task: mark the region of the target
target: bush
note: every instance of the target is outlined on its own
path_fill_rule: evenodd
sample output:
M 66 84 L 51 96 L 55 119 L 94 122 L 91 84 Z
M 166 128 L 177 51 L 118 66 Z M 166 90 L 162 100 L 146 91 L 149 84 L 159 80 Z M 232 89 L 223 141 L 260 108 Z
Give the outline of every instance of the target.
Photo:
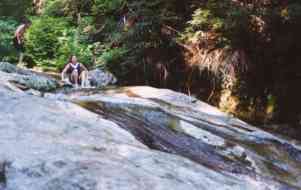
M 95 0 L 95 3 L 93 7 L 93 11 L 95 15 L 101 15 L 110 14 L 121 9 L 126 2 L 126 0 Z
M 118 77 L 120 76 L 121 77 L 127 72 L 126 65 L 122 64 L 125 59 L 125 55 L 127 54 L 127 50 L 124 48 L 117 48 L 113 49 L 109 49 L 103 52 L 103 54 L 99 57 L 100 63 L 96 66 L 100 67 L 104 67 L 107 68 L 111 71 Z
M 90 45 L 78 43 L 74 36 L 72 37 L 73 36 L 65 38 L 61 43 L 60 47 L 58 50 L 56 56 L 57 58 L 55 63 L 58 70 L 62 70 L 64 66 L 67 62 L 71 54 L 72 55 L 76 55 L 79 61 L 87 66 L 92 65 L 92 61 L 93 53 L 92 55 L 93 44 Z
M 4 16 L 7 17 L 12 17 L 18 20 L 19 20 L 23 19 L 25 14 L 28 13 L 30 13 L 32 8 L 32 0 L 1 0 L 0 3 L 0 17 Z
M 68 16 L 77 19 L 77 14 L 80 13 L 90 13 L 91 11 L 92 5 L 94 1 L 95 0 L 47 0 L 45 3 L 43 10 L 43 15 L 58 17 L 63 16 Z
M 102 30 L 96 34 L 94 39 L 102 43 L 105 48 L 95 51 L 98 57 L 102 66 L 105 66 L 117 76 L 121 80 L 127 81 L 132 77 L 133 73 L 138 72 L 137 74 L 144 78 L 147 74 L 139 72 L 147 72 L 151 69 L 146 69 L 145 65 L 149 65 L 150 68 L 156 63 L 146 63 L 151 60 L 150 57 L 155 56 L 158 61 L 159 59 L 166 64 L 174 57 L 166 52 L 171 52 L 174 48 L 175 44 L 170 41 L 167 36 L 162 33 L 162 23 L 174 20 L 174 15 L 167 11 L 173 3 L 160 1 L 162 0 L 148 1 L 137 1 L 115 0 L 96 0 L 93 9 L 95 25 Z M 126 14 L 131 24 L 125 24 L 122 22 L 123 14 Z M 152 52 L 160 52 L 157 50 L 160 50 L 162 56 L 153 55 Z M 159 6 L 167 7 L 165 9 Z
M 7 18 L 0 18 L 0 60 L 11 62 L 15 62 L 17 58 L 17 54 L 14 48 L 13 43 L 14 33 L 17 26 L 17 22 L 15 20 Z
M 53 68 L 59 70 L 65 65 L 68 60 L 68 58 L 72 53 L 78 56 L 79 60 L 85 64 L 92 64 L 92 54 L 91 47 L 84 43 L 81 43 L 79 39 L 80 35 L 76 28 L 69 23 L 67 19 L 63 18 L 56 18 L 45 16 L 39 18 L 35 18 L 30 28 L 26 34 L 26 52 L 27 56 L 31 58 L 34 64 L 40 66 L 44 68 Z
M 48 0 L 45 5 L 43 9 L 43 14 L 49 16 L 65 16 L 66 12 L 65 14 L 64 7 L 65 9 L 64 1 L 60 0 Z
M 185 30 L 187 30 L 186 37 L 193 37 L 201 31 L 206 32 L 218 33 L 220 36 L 216 41 L 217 45 L 225 47 L 225 46 L 229 46 L 233 48 L 241 48 L 245 42 L 245 38 L 249 37 L 251 32 L 250 27 L 250 22 L 249 18 L 253 13 L 245 8 L 238 5 L 230 1 L 226 1 L 220 4 L 217 0 L 209 0 L 209 1 L 196 10 L 193 15 L 192 20 L 188 22 L 189 27 Z
M 29 29 L 26 34 L 26 41 L 25 46 L 26 44 L 27 55 L 32 59 L 35 64 L 42 66 L 49 66 L 56 57 L 57 51 L 60 47 L 61 43 L 66 39 L 71 32 L 69 28 L 68 23 L 63 19 L 54 18 L 48 17 L 42 17 L 34 19 L 32 25 Z

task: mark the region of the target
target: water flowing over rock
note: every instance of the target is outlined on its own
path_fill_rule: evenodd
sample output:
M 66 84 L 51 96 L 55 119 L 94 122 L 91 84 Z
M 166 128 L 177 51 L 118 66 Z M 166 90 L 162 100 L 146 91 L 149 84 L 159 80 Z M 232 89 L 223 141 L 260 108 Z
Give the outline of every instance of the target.
M 24 74 L 0 72 L 0 190 L 7 190 L 120 190 L 161 190 L 170 189 L 181 190 L 185 189 L 200 190 L 292 190 L 301 188 L 301 148 L 299 142 L 272 135 L 225 114 L 215 108 L 188 96 L 168 90 L 148 87 L 129 87 L 105 89 L 82 89 L 57 93 L 45 93 L 41 98 L 38 90 L 26 89 L 9 81 Z

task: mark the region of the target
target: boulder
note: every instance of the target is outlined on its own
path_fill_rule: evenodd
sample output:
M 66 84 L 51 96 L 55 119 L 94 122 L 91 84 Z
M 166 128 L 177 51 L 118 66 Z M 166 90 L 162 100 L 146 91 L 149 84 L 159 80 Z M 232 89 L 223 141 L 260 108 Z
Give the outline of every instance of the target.
M 28 70 L 17 67 L 17 66 L 7 62 L 0 62 L 0 71 L 8 73 L 14 73 L 24 75 L 29 75 L 34 73 Z
M 0 187 L 4 190 L 111 190 L 161 190 L 170 189 L 181 190 L 185 189 L 200 190 L 213 189 L 217 190 L 264 189 L 280 189 L 284 185 L 275 183 L 271 186 L 267 186 L 266 182 L 260 182 L 246 176 L 220 172 L 177 155 L 153 150 L 140 142 L 131 134 L 113 122 L 105 119 L 77 105 L 67 101 L 58 101 L 12 92 L 0 86 L 0 141 Z
M 115 84 L 117 83 L 117 80 L 115 76 L 111 73 L 110 72 L 99 69 L 94 69 L 96 70 L 89 71 L 88 76 L 89 81 L 91 86 L 96 87 L 102 87 Z
M 40 74 L 27 70 L 19 68 L 17 66 L 7 63 L 0 62 L 0 81 L 1 83 L 12 84 L 8 86 L 14 86 L 21 89 L 21 90 L 25 90 L 32 89 L 44 92 L 54 91 L 55 90 L 59 87 L 59 82 L 54 79 L 48 76 Z

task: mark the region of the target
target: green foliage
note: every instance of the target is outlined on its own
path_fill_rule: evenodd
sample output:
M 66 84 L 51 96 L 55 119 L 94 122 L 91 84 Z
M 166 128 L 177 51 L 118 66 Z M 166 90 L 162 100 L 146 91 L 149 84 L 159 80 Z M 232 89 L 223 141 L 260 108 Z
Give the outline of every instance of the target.
M 76 38 L 75 32 L 74 34 L 73 32 L 73 37 L 64 37 L 60 39 L 60 46 L 56 53 L 55 66 L 60 70 L 62 69 L 69 59 L 71 55 L 75 55 L 77 56 L 79 61 L 88 66 L 88 65 L 92 65 L 92 58 L 93 54 L 92 53 L 93 45 L 84 44 L 79 42 Z
M 13 43 L 14 33 L 17 26 L 17 22 L 15 20 L 7 18 L 0 18 L 0 60 L 10 61 L 14 62 L 15 61 L 14 57 L 16 57 L 16 52 L 13 46 Z
M 111 14 L 117 11 L 122 9 L 126 3 L 126 0 L 95 0 L 95 1 L 94 5 L 92 9 L 95 15 L 104 15 Z
M 0 17 L 4 17 L 2 16 L 8 17 L 12 17 L 18 20 L 20 20 L 24 19 L 26 13 L 30 13 L 32 9 L 32 0 L 1 0 L 0 3 Z
M 20 23 L 20 21 L 24 22 L 26 18 L 26 14 L 30 13 L 32 10 L 31 3 L 33 2 L 30 0 L 1 0 L 0 3 L 0 61 L 3 60 L 12 62 L 16 62 L 17 60 L 17 53 L 13 45 L 14 32 Z
M 221 34 L 221 36 L 216 43 L 222 46 L 230 46 L 236 48 L 240 48 L 244 39 L 248 34 L 245 32 L 249 31 L 250 23 L 249 17 L 252 13 L 245 8 L 238 5 L 229 0 L 222 3 L 216 0 L 210 0 L 205 4 L 200 7 L 201 8 L 196 9 L 193 15 L 192 20 L 188 22 L 189 27 L 186 30 L 186 35 L 188 38 L 193 36 L 200 31 L 208 32 L 212 32 Z
M 68 23 L 63 19 L 54 18 L 50 17 L 40 17 L 42 18 L 37 18 L 33 20 L 32 25 L 26 34 L 26 43 L 27 55 L 32 58 L 35 63 L 41 65 L 47 64 L 51 63 L 54 58 L 56 57 L 57 51 L 60 47 L 61 43 L 72 33 L 72 29 L 68 28 Z
M 69 56 L 73 54 L 77 55 L 80 61 L 81 61 L 85 64 L 91 64 L 91 59 L 92 55 L 91 51 L 91 47 L 84 43 L 80 43 L 79 39 L 79 35 L 76 28 L 69 24 L 67 20 L 63 18 L 57 18 L 45 16 L 34 19 L 32 25 L 26 34 L 26 50 L 27 56 L 31 58 L 34 63 L 40 66 L 45 67 L 50 67 L 58 69 L 61 69 L 68 60 Z
M 188 41 L 198 43 L 199 47 L 209 50 L 214 50 L 214 48 L 219 48 L 242 51 L 247 55 L 239 57 L 237 62 L 230 60 L 229 64 L 224 65 L 217 62 L 210 65 L 222 66 L 225 71 L 226 66 L 233 66 L 233 68 L 241 68 L 246 67 L 244 63 L 248 64 L 250 73 L 241 73 L 234 71 L 239 83 L 237 91 L 240 97 L 259 98 L 257 99 L 267 100 L 268 104 L 277 105 L 277 109 L 282 110 L 281 114 L 291 118 L 293 114 L 296 114 L 299 107 L 293 101 L 301 95 L 295 91 L 296 84 L 301 83 L 297 73 L 300 68 L 300 62 L 299 49 L 301 49 L 300 35 L 301 29 L 301 2 L 293 0 L 285 1 L 244 1 L 240 0 L 236 1 L 228 0 L 225 1 L 211 0 L 200 3 L 194 13 L 191 21 L 189 21 L 183 39 L 184 43 Z M 203 38 L 202 34 L 214 36 L 214 38 L 210 39 Z M 272 102 L 268 97 L 269 94 L 274 97 Z M 244 58 L 249 60 L 246 62 L 242 61 Z M 272 111 L 274 106 L 270 106 Z M 241 84 L 245 84 L 244 88 Z M 217 78 L 218 76 L 212 77 Z
M 123 64 L 125 59 L 128 52 L 125 48 L 115 48 L 113 49 L 108 49 L 103 52 L 99 58 L 99 64 L 96 66 L 100 67 L 104 67 L 108 69 L 114 73 L 117 77 L 123 77 L 128 71 L 127 65 L 125 64 Z
M 77 26 L 77 31 L 78 39 L 80 43 L 88 43 L 92 44 L 94 42 L 91 39 L 91 34 L 95 33 L 96 29 L 94 24 L 93 21 L 94 18 L 90 16 L 86 16 L 81 18 Z
M 44 15 L 53 16 L 64 16 L 66 14 L 65 11 L 65 1 L 59 0 L 48 0 L 45 5 L 43 9 L 43 13 Z
M 91 12 L 92 6 L 94 1 L 92 0 L 47 0 L 45 5 L 44 6 L 43 11 L 43 15 L 54 16 L 54 17 L 67 16 L 77 19 L 78 14 L 81 13 L 88 14 Z
M 193 19 L 189 22 L 188 22 L 192 27 L 192 32 L 194 32 L 194 30 L 202 30 L 207 31 L 213 29 L 211 30 L 217 31 L 221 30 L 224 26 L 224 22 L 223 18 L 217 17 L 214 16 L 211 10 L 207 9 L 200 8 L 195 11 L 193 15 Z
M 103 28 L 98 36 L 97 40 L 103 43 L 106 48 L 97 52 L 101 59 L 107 60 L 102 62 L 102 64 L 108 64 L 107 67 L 117 76 L 121 79 L 127 80 L 129 73 L 136 69 L 145 71 L 144 68 L 146 63 L 145 60 L 152 55 L 150 55 L 151 50 L 159 49 L 163 50 L 162 54 L 164 54 L 164 50 L 168 51 L 172 47 L 170 42 L 163 36 L 161 30 L 163 22 L 174 20 L 174 14 L 170 14 L 166 9 L 160 9 L 160 6 L 164 7 L 161 0 L 156 0 L 151 2 L 147 1 L 126 1 L 118 0 L 112 1 L 98 0 L 94 7 L 94 14 L 98 16 L 96 21 Z M 127 13 L 127 19 L 133 20 L 133 23 L 130 27 L 123 25 L 122 20 L 124 9 L 129 11 Z M 141 76 L 146 76 L 146 74 L 142 74 Z M 170 55 L 166 54 L 166 58 Z

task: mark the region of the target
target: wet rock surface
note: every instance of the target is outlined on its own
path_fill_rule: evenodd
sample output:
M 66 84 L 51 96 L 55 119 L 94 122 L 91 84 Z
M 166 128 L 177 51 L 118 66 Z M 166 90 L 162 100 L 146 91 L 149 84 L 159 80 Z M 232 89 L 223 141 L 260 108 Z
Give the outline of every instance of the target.
M 241 175 L 245 175 L 268 184 L 280 183 L 300 187 L 301 158 L 300 144 L 277 137 L 249 125 L 237 119 L 220 112 L 215 108 L 182 94 L 167 90 L 160 90 L 148 87 L 131 87 L 112 90 L 103 91 L 101 95 L 99 92 L 93 95 L 83 96 L 84 93 L 77 93 L 69 94 L 73 101 L 84 107 L 101 115 L 108 119 L 117 123 L 122 127 L 135 135 L 137 139 L 151 148 L 173 154 L 180 155 L 202 165 L 217 171 Z
M 60 91 L 56 93 L 41 93 L 39 90 L 12 84 L 9 80 L 21 74 L 14 72 L 0 72 L 0 190 L 74 190 L 147 189 L 157 190 L 174 189 L 218 190 L 235 189 L 248 190 L 301 189 L 301 150 L 299 142 L 276 136 L 258 129 L 219 111 L 215 108 L 188 96 L 168 90 L 145 87 L 129 87 L 106 89 L 83 89 L 67 91 Z

